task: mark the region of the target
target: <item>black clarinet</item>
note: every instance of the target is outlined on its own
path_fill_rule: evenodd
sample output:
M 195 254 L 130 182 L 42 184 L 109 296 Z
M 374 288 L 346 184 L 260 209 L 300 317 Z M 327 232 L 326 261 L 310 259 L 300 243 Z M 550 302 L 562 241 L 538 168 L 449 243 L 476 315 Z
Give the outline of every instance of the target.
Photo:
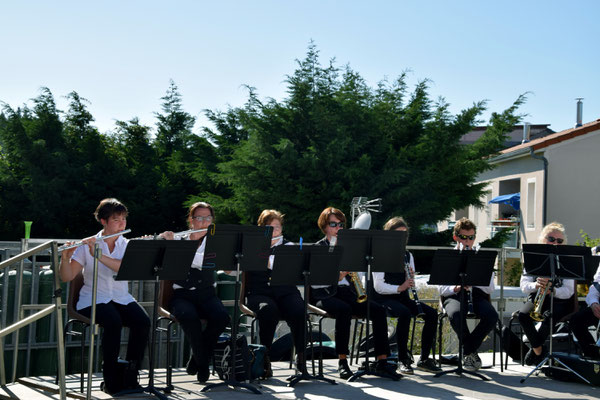
M 413 296 L 413 300 L 415 301 L 417 308 L 417 317 L 424 317 L 425 315 L 422 306 L 421 302 L 419 301 L 417 292 L 414 286 L 410 287 Z M 406 252 L 405 257 L 405 272 L 407 279 L 414 279 L 414 275 L 411 267 L 410 266 L 410 257 L 408 252 Z
M 467 293 L 468 303 L 467 313 L 467 317 L 471 318 L 476 316 L 474 311 L 473 302 L 473 298 L 472 289 L 465 289 Z M 470 250 L 469 246 L 465 246 L 465 250 Z

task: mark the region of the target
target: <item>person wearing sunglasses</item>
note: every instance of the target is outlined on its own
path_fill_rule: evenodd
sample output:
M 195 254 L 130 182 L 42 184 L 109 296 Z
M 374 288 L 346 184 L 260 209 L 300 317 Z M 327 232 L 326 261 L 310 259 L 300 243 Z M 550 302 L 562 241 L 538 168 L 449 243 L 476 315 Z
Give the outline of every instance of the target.
M 543 302 L 542 315 L 550 310 L 551 302 L 550 296 L 554 296 L 553 313 L 553 320 L 556 324 L 564 317 L 573 311 L 572 297 L 575 292 L 575 280 L 559 279 L 553 284 L 548 277 L 537 277 L 525 274 L 524 269 L 520 282 L 521 291 L 529 297 L 519 311 L 518 319 L 525 334 L 529 340 L 531 348 L 526 355 L 524 360 L 527 365 L 538 365 L 546 356 L 546 351 L 544 344 L 550 332 L 550 318 L 546 317 L 542 322 L 540 328 L 536 329 L 537 322 L 531 318 L 530 313 L 535 308 L 534 301 L 539 290 L 546 290 L 548 295 Z M 552 222 L 543 228 L 538 240 L 540 244 L 555 245 L 566 244 L 566 235 L 564 226 L 557 222 Z
M 439 289 L 443 306 L 449 318 L 453 330 L 459 335 L 461 322 L 460 318 L 463 319 L 463 369 L 474 372 L 481 368 L 482 363 L 477 351 L 488 334 L 494 329 L 498 319 L 498 314 L 489 300 L 494 288 L 494 274 L 492 274 L 489 286 L 478 286 L 440 285 Z M 479 246 L 475 244 L 476 234 L 476 226 L 472 221 L 466 218 L 461 218 L 455 225 L 453 229 L 453 238 L 456 243 L 455 249 L 464 250 L 476 250 Z M 463 289 L 468 298 L 472 299 L 472 308 L 479 321 L 470 333 L 466 323 L 466 313 L 461 313 L 460 301 Z
M 231 320 L 228 313 L 215 291 L 214 269 L 203 266 L 206 243 L 206 231 L 189 234 L 181 239 L 198 241 L 198 248 L 186 279 L 178 281 L 164 281 L 164 290 L 172 291 L 172 296 L 168 306 L 171 313 L 177 320 L 181 326 L 185 336 L 191 347 L 191 355 L 186 367 L 186 372 L 191 375 L 197 375 L 198 382 L 205 383 L 209 377 L 209 366 L 213 351 L 220 335 Z M 188 213 L 188 223 L 191 230 L 207 229 L 214 222 L 215 216 L 213 207 L 209 204 L 204 202 L 196 202 L 190 206 Z M 168 231 L 163 233 L 159 236 L 169 240 L 174 239 L 174 232 Z M 204 330 L 201 320 L 207 320 Z
M 297 287 L 292 285 L 271 286 L 270 282 L 275 256 L 271 255 L 269 259 L 267 271 L 244 271 L 246 299 L 246 306 L 255 313 L 259 326 L 259 335 L 261 344 L 267 348 L 263 378 L 269 378 L 273 376 L 270 359 L 270 352 L 276 328 L 280 320 L 285 320 L 290 328 L 297 353 L 297 368 L 299 372 L 305 372 L 304 339 L 304 302 Z M 273 230 L 271 248 L 281 245 L 294 244 L 283 237 L 282 228 L 284 215 L 279 210 L 262 210 L 257 222 L 258 226 L 271 226 Z
M 600 265 L 595 273 L 593 280 L 593 284 L 589 287 L 589 291 L 586 297 L 586 306 L 580 310 L 571 317 L 569 325 L 579 344 L 583 357 L 590 358 L 596 360 L 600 360 L 600 348 L 597 346 L 594 338 L 590 332 L 589 327 L 598 325 L 600 318 Z M 600 256 L 600 246 L 597 246 L 592 249 L 592 255 L 596 256 Z
M 375 294 L 374 298 L 385 307 L 389 316 L 397 319 L 396 332 L 399 367 L 402 374 L 414 374 L 412 366 L 412 357 L 407 346 L 411 319 L 419 315 L 419 307 L 423 314 L 421 316 L 424 322 L 421 339 L 421 356 L 417 365 L 418 369 L 428 372 L 436 373 L 441 371 L 433 359 L 429 358 L 435 337 L 436 332 L 438 315 L 436 310 L 422 302 L 418 305 L 414 298 L 410 299 L 409 292 L 410 288 L 415 286 L 414 279 L 406 274 L 405 269 L 410 268 L 413 276 L 415 271 L 414 256 L 407 250 L 405 256 L 398 263 L 399 272 L 372 272 Z M 408 232 L 408 225 L 402 217 L 393 217 L 386 222 L 383 229 Z
M 349 344 L 351 320 L 353 315 L 362 317 L 366 316 L 367 302 L 357 303 L 357 295 L 347 271 L 340 271 L 338 284 L 333 286 L 311 285 L 310 299 L 311 303 L 324 310 L 335 319 L 335 345 L 339 360 L 338 371 L 341 379 L 349 379 L 353 374 L 348 364 L 347 357 L 349 353 Z M 387 357 L 389 353 L 389 343 L 387 333 L 387 317 L 385 309 L 375 301 L 370 301 L 370 316 L 373 326 L 374 344 L 377 362 L 375 372 L 383 376 L 396 377 L 396 365 L 387 362 Z M 318 220 L 318 226 L 326 236 L 315 244 L 331 247 L 333 238 L 337 238 L 339 230 L 345 228 L 346 218 L 341 210 L 331 207 L 327 207 L 321 213 Z

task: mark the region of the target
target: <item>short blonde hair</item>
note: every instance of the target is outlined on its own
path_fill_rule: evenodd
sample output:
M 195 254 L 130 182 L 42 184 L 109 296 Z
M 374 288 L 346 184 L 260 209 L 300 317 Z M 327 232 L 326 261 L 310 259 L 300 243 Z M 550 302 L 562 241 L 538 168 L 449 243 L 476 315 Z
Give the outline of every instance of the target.
M 555 221 L 548 224 L 543 228 L 538 239 L 539 244 L 540 243 L 544 243 L 548 234 L 552 233 L 552 232 L 556 231 L 560 232 L 563 236 L 564 238 L 564 242 L 562 243 L 566 244 L 567 242 L 567 236 L 565 230 L 565 226 L 560 223 Z
M 272 209 L 267 209 L 263 210 L 258 218 L 257 225 L 260 226 L 265 226 L 269 224 L 274 220 L 277 220 L 283 225 L 284 214 L 283 214 L 279 211 Z

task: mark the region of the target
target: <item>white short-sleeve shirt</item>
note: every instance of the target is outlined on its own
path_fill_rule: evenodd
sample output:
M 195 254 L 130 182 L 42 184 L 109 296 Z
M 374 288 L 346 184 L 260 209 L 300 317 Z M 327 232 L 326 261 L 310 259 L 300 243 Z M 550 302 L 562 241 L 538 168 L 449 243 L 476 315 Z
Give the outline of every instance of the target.
M 114 278 L 116 272 L 112 270 L 101 262 L 98 262 L 97 300 L 95 304 L 105 304 L 113 301 L 120 304 L 126 305 L 136 300 L 132 296 L 128 291 L 128 281 L 116 281 Z M 88 245 L 84 245 L 76 249 L 71 259 L 76 261 L 83 266 L 83 272 L 84 284 L 80 292 L 79 299 L 75 309 L 80 310 L 91 306 L 92 298 L 93 271 L 94 259 L 90 253 Z M 119 236 L 116 240 L 114 250 L 110 252 L 107 244 L 102 241 L 97 241 L 101 250 L 103 255 L 119 260 L 123 258 L 128 242 L 123 236 Z M 102 236 L 103 231 L 100 231 L 96 236 L 97 239 Z

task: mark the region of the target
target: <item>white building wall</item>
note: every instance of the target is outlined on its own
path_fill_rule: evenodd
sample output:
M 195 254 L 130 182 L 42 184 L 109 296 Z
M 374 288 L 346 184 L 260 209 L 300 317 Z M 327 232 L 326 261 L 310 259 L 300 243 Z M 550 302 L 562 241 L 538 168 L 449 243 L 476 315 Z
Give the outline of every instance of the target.
M 545 155 L 549 162 L 548 203 L 547 222 L 558 221 L 565 225 L 570 245 L 574 243 L 581 238 L 580 229 L 587 233 L 593 238 L 600 237 L 600 130 L 573 139 L 550 146 L 545 150 Z

